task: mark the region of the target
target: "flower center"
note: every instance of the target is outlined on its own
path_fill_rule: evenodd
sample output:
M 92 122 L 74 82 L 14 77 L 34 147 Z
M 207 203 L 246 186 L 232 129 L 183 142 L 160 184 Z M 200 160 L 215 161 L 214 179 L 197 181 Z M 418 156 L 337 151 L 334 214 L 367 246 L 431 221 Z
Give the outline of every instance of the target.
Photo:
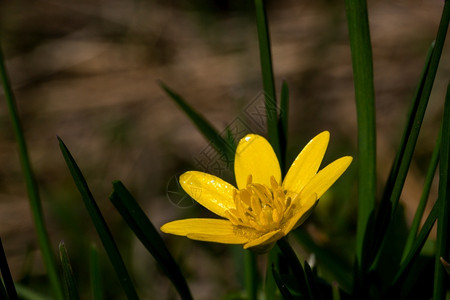
M 283 223 L 290 215 L 293 207 L 291 197 L 287 197 L 285 192 L 272 175 L 270 180 L 271 184 L 270 188 L 264 184 L 252 183 L 252 176 L 249 175 L 246 188 L 236 191 L 233 196 L 236 209 L 231 209 L 225 212 L 227 218 L 231 221 L 233 225 L 249 227 L 264 233 L 275 230 L 280 229 Z

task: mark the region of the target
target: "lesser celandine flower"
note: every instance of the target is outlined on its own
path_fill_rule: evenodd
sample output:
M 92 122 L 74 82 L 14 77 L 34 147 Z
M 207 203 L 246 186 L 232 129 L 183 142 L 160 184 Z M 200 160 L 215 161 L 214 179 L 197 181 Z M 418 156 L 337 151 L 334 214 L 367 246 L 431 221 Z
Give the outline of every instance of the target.
M 234 166 L 237 188 L 217 177 L 206 173 L 195 171 L 186 172 L 180 176 L 180 182 L 183 189 L 194 199 L 199 203 L 222 218 L 221 219 L 197 218 L 179 220 L 167 223 L 161 227 L 162 232 L 189 237 L 190 239 L 230 244 L 243 244 L 244 249 L 250 249 L 259 252 L 264 252 L 269 250 L 277 240 L 285 236 L 292 230 L 299 226 L 309 215 L 312 209 L 323 194 L 341 175 L 347 168 L 352 161 L 352 157 L 346 156 L 336 160 L 318 172 L 329 141 L 329 132 L 325 131 L 313 138 L 303 149 L 292 164 L 282 182 L 280 165 L 271 146 L 266 139 L 258 135 L 250 134 L 241 139 L 236 150 Z

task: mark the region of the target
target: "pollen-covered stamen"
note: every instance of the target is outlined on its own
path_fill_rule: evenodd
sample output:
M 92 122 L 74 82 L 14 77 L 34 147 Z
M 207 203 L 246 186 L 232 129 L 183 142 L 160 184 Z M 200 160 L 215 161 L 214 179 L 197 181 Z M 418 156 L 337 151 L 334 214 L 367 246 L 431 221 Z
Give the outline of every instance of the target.
M 236 226 L 243 226 L 252 228 L 264 233 L 281 228 L 281 226 L 287 219 L 291 217 L 291 212 L 293 207 L 291 198 L 286 196 L 286 193 L 273 176 L 270 178 L 270 186 L 252 182 L 252 176 L 248 175 L 247 184 L 246 188 L 237 191 L 233 194 L 233 198 L 236 209 L 231 209 L 225 212 L 227 218 Z

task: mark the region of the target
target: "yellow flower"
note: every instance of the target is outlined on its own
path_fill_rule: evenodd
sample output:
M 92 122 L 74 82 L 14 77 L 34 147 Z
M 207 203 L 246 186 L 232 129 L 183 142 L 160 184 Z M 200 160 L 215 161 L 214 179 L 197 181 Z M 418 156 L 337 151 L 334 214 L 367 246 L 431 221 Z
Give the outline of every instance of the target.
M 351 163 L 352 157 L 346 156 L 336 160 L 318 172 L 329 141 L 329 132 L 325 131 L 313 138 L 303 149 L 292 164 L 283 181 L 281 181 L 281 172 L 278 160 L 271 146 L 266 139 L 258 135 L 250 134 L 241 139 L 236 150 L 234 166 L 237 188 L 217 177 L 206 173 L 195 171 L 186 172 L 180 176 L 180 182 L 182 187 L 192 198 L 205 207 L 223 219 L 198 218 L 179 220 L 167 223 L 160 228 L 163 232 L 187 237 L 191 239 L 229 244 L 243 244 L 244 249 L 249 249 L 259 252 L 267 252 L 277 240 L 285 236 L 292 230 L 299 226 L 310 214 L 317 201 L 330 186 L 338 179 Z

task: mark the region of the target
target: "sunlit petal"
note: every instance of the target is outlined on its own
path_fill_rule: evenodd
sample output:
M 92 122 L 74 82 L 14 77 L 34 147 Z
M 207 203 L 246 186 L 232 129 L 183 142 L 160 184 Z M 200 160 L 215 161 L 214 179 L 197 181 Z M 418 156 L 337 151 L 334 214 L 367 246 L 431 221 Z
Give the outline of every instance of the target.
M 316 194 L 318 200 L 331 186 L 342 174 L 348 167 L 352 161 L 352 157 L 347 156 L 336 160 L 317 173 L 307 184 L 301 192 L 300 194 L 301 198 L 299 199 L 309 199 L 312 194 Z
M 234 235 L 234 227 L 230 221 L 221 219 L 195 218 L 187 219 L 173 221 L 165 224 L 161 227 L 161 231 L 166 233 L 178 235 L 183 236 L 187 236 L 190 234 L 201 234 L 208 235 L 208 234 L 224 236 L 230 235 Z
M 292 164 L 283 181 L 283 188 L 290 194 L 298 194 L 317 172 L 319 168 L 328 145 L 330 135 L 328 131 L 324 131 L 315 137 L 304 147 Z
M 233 198 L 233 194 L 236 189 L 234 186 L 215 176 L 206 173 L 194 171 L 184 173 L 180 177 L 180 183 L 183 189 L 196 201 L 211 211 L 220 216 L 225 217 L 225 211 L 236 207 L 235 206 Z
M 281 182 L 281 172 L 277 157 L 272 147 L 266 139 L 261 136 L 253 134 L 249 134 L 242 139 L 241 139 L 236 150 L 234 167 L 237 185 L 240 190 L 246 187 L 248 176 L 252 174 L 252 179 L 253 183 L 258 183 L 270 186 L 270 179 L 273 175 L 277 182 Z

